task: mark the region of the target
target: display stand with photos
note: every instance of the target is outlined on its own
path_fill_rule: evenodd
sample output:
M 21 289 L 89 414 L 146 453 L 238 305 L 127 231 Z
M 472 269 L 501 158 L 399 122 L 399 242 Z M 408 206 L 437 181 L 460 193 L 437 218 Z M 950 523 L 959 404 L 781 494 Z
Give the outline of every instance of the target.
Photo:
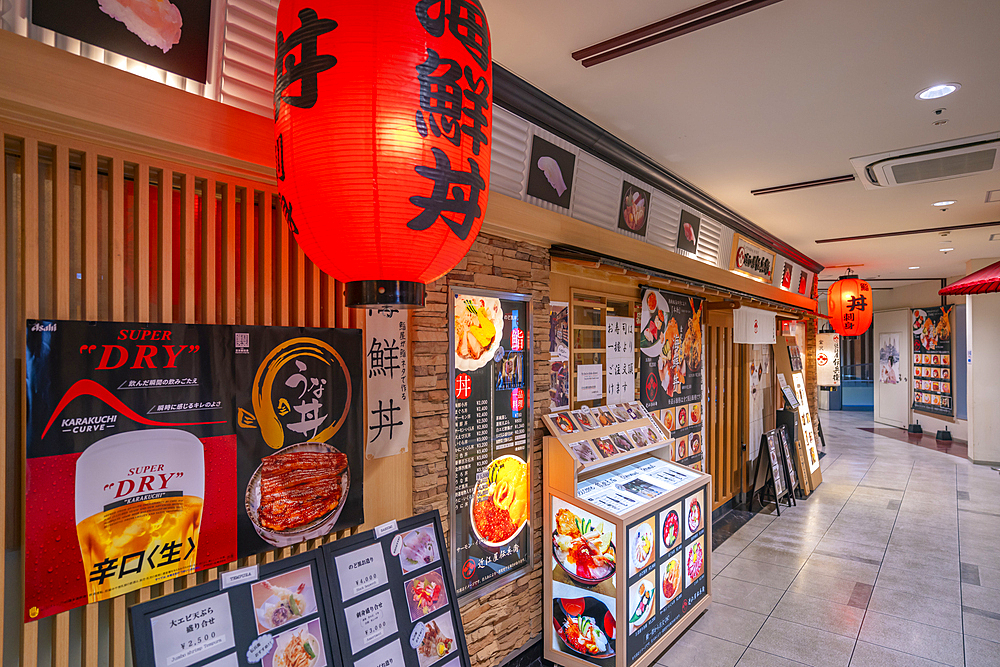
M 790 508 L 795 503 L 792 480 L 794 475 L 790 461 L 784 457 L 781 440 L 779 434 L 780 429 L 775 429 L 762 434 L 760 444 L 754 476 L 754 487 L 751 499 L 751 509 L 753 505 L 753 499 L 756 498 L 762 508 L 772 500 L 775 504 L 777 515 L 780 516 L 781 502 L 783 498 Z M 766 499 L 770 493 L 770 500 Z
M 133 663 L 138 667 L 339 667 L 469 667 L 470 662 L 438 513 L 434 511 L 396 522 L 280 560 L 221 573 L 219 579 L 132 607 Z
M 808 494 L 817 488 L 822 482 L 822 473 L 819 461 L 818 442 L 814 428 L 806 391 L 801 349 L 794 344 L 794 339 L 778 336 L 776 342 L 776 351 L 775 356 L 778 385 L 797 417 L 794 438 L 798 445 L 797 450 L 800 454 L 797 473 L 803 491 Z
M 581 424 L 576 413 L 558 412 L 543 418 L 552 435 L 543 439 L 544 658 L 563 666 L 647 667 L 706 609 L 711 599 L 711 476 L 671 461 L 673 443 L 670 432 L 637 402 L 591 409 Z M 595 412 L 598 421 L 589 423 Z

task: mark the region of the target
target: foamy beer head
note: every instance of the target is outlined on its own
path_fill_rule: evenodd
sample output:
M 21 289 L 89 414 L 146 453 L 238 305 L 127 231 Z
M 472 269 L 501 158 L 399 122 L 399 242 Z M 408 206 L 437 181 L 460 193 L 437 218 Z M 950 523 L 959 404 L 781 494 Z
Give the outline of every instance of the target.
M 135 430 L 110 436 L 88 446 L 76 463 L 75 498 L 76 520 L 90 603 L 134 589 L 137 583 L 150 584 L 194 571 L 204 495 L 205 477 L 204 449 L 200 440 L 188 432 L 171 429 Z

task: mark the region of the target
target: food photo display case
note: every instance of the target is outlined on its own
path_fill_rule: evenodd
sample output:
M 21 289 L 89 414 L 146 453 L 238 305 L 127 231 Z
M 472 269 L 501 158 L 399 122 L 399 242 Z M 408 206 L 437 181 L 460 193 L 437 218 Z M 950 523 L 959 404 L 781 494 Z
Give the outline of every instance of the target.
M 645 667 L 651 664 L 711 602 L 711 476 L 670 460 L 674 442 L 669 431 L 638 402 L 548 414 L 544 420 L 551 434 L 543 439 L 543 468 L 544 658 L 567 667 Z

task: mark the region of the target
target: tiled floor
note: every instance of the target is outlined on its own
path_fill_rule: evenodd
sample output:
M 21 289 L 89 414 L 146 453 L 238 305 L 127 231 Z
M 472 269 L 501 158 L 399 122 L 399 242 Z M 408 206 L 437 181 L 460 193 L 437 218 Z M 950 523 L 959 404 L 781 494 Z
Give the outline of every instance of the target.
M 658 660 L 660 667 L 779 667 L 809 665 L 818 667 L 949 666 L 1000 666 L 1000 473 L 955 456 L 913 445 L 861 428 L 873 428 L 871 413 L 822 412 L 828 455 L 821 460 L 824 482 L 811 497 L 794 508 L 782 508 L 781 517 L 759 513 L 713 551 L 713 601 L 706 613 Z

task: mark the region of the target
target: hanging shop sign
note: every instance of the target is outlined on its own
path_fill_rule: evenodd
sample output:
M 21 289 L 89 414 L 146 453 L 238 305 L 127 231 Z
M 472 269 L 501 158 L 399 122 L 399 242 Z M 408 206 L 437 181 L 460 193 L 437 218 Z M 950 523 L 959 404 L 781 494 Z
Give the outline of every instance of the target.
M 743 306 L 733 311 L 734 325 L 734 342 L 740 344 L 774 344 L 776 340 L 776 318 L 773 312 Z
M 284 547 L 363 523 L 363 427 L 361 417 L 361 338 L 357 330 L 28 320 L 26 333 L 27 433 L 25 544 L 25 620 L 32 620 L 278 547 Z
M 649 410 L 659 411 L 658 416 L 675 439 L 675 460 L 700 470 L 704 456 L 703 419 L 703 376 L 702 299 L 643 287 L 642 293 L 639 343 L 640 347 L 640 395 L 643 405 Z
M 952 387 L 951 338 L 950 314 L 953 307 L 912 309 L 913 391 L 913 409 L 934 414 L 953 415 L 954 411 Z
M 561 302 L 549 301 L 550 335 L 549 351 L 550 355 L 550 408 L 554 410 L 569 407 L 569 337 L 568 314 L 569 306 L 568 302 Z
M 390 305 L 366 309 L 365 336 L 367 385 L 367 431 L 366 458 L 371 459 L 391 456 L 407 451 L 410 433 L 410 407 L 408 383 L 409 367 L 407 350 L 408 346 L 408 313 Z
M 348 664 L 363 667 L 469 667 L 470 659 L 445 550 L 441 524 L 438 512 L 429 512 L 330 543 L 322 547 L 275 561 L 224 573 L 223 578 L 131 607 L 130 611 L 136 667 L 255 667 L 337 667 Z
M 736 234 L 734 239 L 730 265 L 730 271 L 755 279 L 764 281 L 768 283 L 772 281 L 776 255 L 742 235 Z
M 866 332 L 871 325 L 873 313 L 872 291 L 869 283 L 852 275 L 846 275 L 828 288 L 828 310 L 831 325 L 838 334 L 849 336 L 858 336 Z
M 425 285 L 451 270 L 471 247 L 481 227 L 489 190 L 493 78 L 489 27 L 480 0 L 404 1 L 342 3 L 331 0 L 282 0 L 277 17 L 274 94 L 277 179 L 285 221 L 305 253 L 319 268 L 345 283 L 348 306 L 380 304 L 423 305 Z
M 816 340 L 816 353 L 817 385 L 827 387 L 837 387 L 841 386 L 840 355 L 840 335 L 835 333 L 818 333 Z
M 452 554 L 457 594 L 478 596 L 530 571 L 532 558 L 530 518 L 531 514 L 531 440 L 534 432 L 532 399 L 531 300 L 529 296 L 468 289 L 451 291 L 450 343 L 454 354 L 450 368 L 450 402 L 451 516 Z
M 634 318 L 628 317 L 606 316 L 606 366 L 605 370 L 606 384 L 606 405 L 631 402 L 635 400 L 635 329 Z
M 898 384 L 900 380 L 900 335 L 897 331 L 890 333 L 881 333 L 879 336 L 879 382 L 885 384 Z

